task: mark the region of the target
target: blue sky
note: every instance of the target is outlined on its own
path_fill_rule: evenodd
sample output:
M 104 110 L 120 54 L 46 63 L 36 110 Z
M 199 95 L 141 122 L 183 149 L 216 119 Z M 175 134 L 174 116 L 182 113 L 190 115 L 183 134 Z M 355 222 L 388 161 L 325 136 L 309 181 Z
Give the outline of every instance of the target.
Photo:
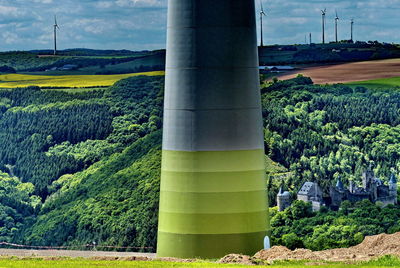
M 53 17 L 56 13 L 60 27 L 59 36 L 59 49 L 72 48 L 121 49 L 141 50 L 165 48 L 167 0 L 0 0 L 0 50 L 24 50 L 48 48 L 52 47 L 52 33 Z M 267 44 L 285 44 L 302 43 L 306 34 L 312 32 L 314 41 L 321 41 L 321 22 L 320 9 L 327 8 L 327 41 L 334 39 L 334 26 L 335 8 L 340 16 L 339 26 L 339 39 L 349 39 L 350 33 L 350 19 L 355 18 L 355 40 L 376 40 L 400 43 L 400 0 L 364 0 L 360 1 L 306 0 L 262 0 L 267 13 L 265 20 L 265 34 L 264 39 Z

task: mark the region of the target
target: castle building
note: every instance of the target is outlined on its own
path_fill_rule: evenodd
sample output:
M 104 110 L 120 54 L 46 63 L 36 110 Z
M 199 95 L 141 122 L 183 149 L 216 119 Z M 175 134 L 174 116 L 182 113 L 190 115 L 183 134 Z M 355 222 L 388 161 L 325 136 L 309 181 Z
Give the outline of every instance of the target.
M 277 201 L 278 211 L 283 211 L 287 208 L 291 206 L 291 196 L 289 192 L 288 191 L 284 191 L 283 186 L 281 186 L 277 196 Z
M 300 190 L 297 195 L 297 200 L 300 200 L 306 202 L 311 202 L 313 211 L 319 211 L 323 205 L 324 207 L 325 205 L 323 198 L 323 192 L 320 186 L 315 182 L 305 182 Z
M 389 195 L 395 197 L 394 204 L 398 204 L 398 200 L 397 197 L 398 193 L 398 189 L 397 180 L 394 174 L 392 174 L 389 183 Z
M 390 204 L 394 205 L 397 204 L 397 180 L 394 174 L 392 174 L 387 186 L 380 179 L 375 177 L 374 173 L 370 167 L 367 171 L 363 172 L 362 177 L 362 187 L 355 186 L 355 182 L 351 181 L 348 188 L 344 188 L 343 184 L 340 178 L 338 180 L 336 186 L 330 188 L 331 207 L 335 209 L 339 208 L 341 203 L 346 200 L 353 202 L 362 201 L 360 200 L 368 199 L 373 203 L 377 202 L 381 202 L 385 206 Z
M 376 177 L 371 167 L 362 173 L 362 187 L 357 186 L 353 181 L 349 181 L 349 185 L 346 189 L 345 187 L 340 177 L 339 177 L 335 186 L 331 186 L 329 190 L 329 196 L 324 196 L 321 187 L 316 182 L 305 182 L 297 194 L 297 200 L 311 203 L 313 211 L 319 211 L 322 206 L 328 205 L 333 209 L 339 209 L 342 202 L 347 200 L 353 203 L 367 199 L 374 203 L 379 202 L 383 204 L 383 206 L 398 204 L 398 191 L 397 178 L 393 173 L 390 177 L 389 181 L 386 186 L 382 180 Z M 289 192 L 283 190 L 282 186 L 277 196 L 278 211 L 282 211 L 291 205 L 291 196 Z

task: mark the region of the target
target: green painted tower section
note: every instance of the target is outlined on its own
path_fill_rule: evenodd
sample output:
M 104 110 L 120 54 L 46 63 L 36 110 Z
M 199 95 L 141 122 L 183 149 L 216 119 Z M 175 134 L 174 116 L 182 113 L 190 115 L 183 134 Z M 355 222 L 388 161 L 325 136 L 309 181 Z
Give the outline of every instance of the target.
M 263 241 L 269 228 L 268 209 L 265 179 L 265 163 L 261 106 L 258 71 L 258 63 L 254 0 L 168 0 L 168 11 L 167 57 L 161 185 L 157 253 L 158 257 L 203 258 L 218 258 L 230 253 L 253 254 L 263 248 Z

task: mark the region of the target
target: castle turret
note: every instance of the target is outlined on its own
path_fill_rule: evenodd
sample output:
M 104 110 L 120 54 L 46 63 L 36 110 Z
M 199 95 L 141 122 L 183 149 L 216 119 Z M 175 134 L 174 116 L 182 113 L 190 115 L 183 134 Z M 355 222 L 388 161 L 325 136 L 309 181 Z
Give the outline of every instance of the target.
M 287 208 L 290 207 L 291 203 L 291 196 L 289 192 L 288 191 L 284 191 L 283 186 L 281 186 L 279 191 L 277 195 L 277 201 L 278 211 L 283 211 Z
M 349 183 L 349 191 L 350 193 L 354 193 L 356 187 L 355 182 L 351 180 Z
M 398 189 L 397 183 L 397 179 L 395 175 L 393 174 L 392 174 L 390 179 L 389 182 L 389 195 L 395 198 L 395 204 L 397 204 L 397 187 Z
M 372 167 L 371 163 L 367 170 L 363 172 L 362 177 L 362 181 L 364 190 L 368 192 L 372 184 L 373 180 L 375 176 Z
M 337 190 L 339 190 L 341 192 L 345 190 L 344 187 L 344 185 L 341 179 L 341 177 L 339 177 L 337 181 L 336 186 Z

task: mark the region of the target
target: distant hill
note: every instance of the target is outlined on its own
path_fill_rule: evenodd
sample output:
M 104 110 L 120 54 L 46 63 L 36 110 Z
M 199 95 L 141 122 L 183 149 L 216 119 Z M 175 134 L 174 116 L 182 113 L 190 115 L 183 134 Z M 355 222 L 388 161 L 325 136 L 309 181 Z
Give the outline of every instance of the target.
M 362 61 L 393 58 L 400 58 L 400 45 L 375 42 L 360 42 L 352 43 L 348 42 L 324 44 L 298 45 L 277 45 L 261 47 L 259 49 L 260 65 L 282 65 L 289 64 L 293 65 L 306 64 L 319 64 L 324 63 L 347 62 Z
M 74 49 L 69 49 L 61 50 L 57 51 L 57 55 L 62 56 L 123 56 L 144 55 L 149 54 L 151 51 L 146 50 L 142 51 L 138 51 L 124 50 L 126 49 L 120 50 L 98 50 L 94 49 L 78 48 L 72 48 Z M 32 50 L 28 52 L 30 52 L 37 55 L 53 55 L 54 50 Z
M 156 71 L 163 70 L 165 65 L 165 50 L 135 52 L 126 50 L 100 50 L 76 49 L 59 51 L 58 56 L 52 56 L 53 51 L 47 50 L 4 52 L 0 53 L 0 66 L 7 66 L 14 69 L 18 72 L 42 74 L 52 74 L 61 75 L 67 73 L 66 71 L 74 71 L 73 74 L 117 74 L 150 71 Z M 123 63 L 125 63 L 121 66 L 115 66 Z M 65 68 L 66 65 L 70 68 Z
M 27 72 L 39 74 L 45 73 L 54 75 L 71 74 L 64 66 L 74 66 L 73 71 L 74 74 L 117 74 L 148 71 L 157 71 L 165 69 L 166 50 L 142 51 L 118 50 L 100 50 L 80 48 L 59 50 L 57 56 L 53 56 L 53 50 L 39 50 L 8 52 L 4 52 L 0 53 L 0 66 L 7 66 L 13 68 L 18 72 Z M 381 43 L 375 41 L 373 42 L 358 42 L 354 43 L 344 42 L 340 43 L 301 45 L 276 45 L 259 48 L 260 65 L 306 65 L 342 62 L 349 62 L 393 58 L 400 58 L 400 45 Z

